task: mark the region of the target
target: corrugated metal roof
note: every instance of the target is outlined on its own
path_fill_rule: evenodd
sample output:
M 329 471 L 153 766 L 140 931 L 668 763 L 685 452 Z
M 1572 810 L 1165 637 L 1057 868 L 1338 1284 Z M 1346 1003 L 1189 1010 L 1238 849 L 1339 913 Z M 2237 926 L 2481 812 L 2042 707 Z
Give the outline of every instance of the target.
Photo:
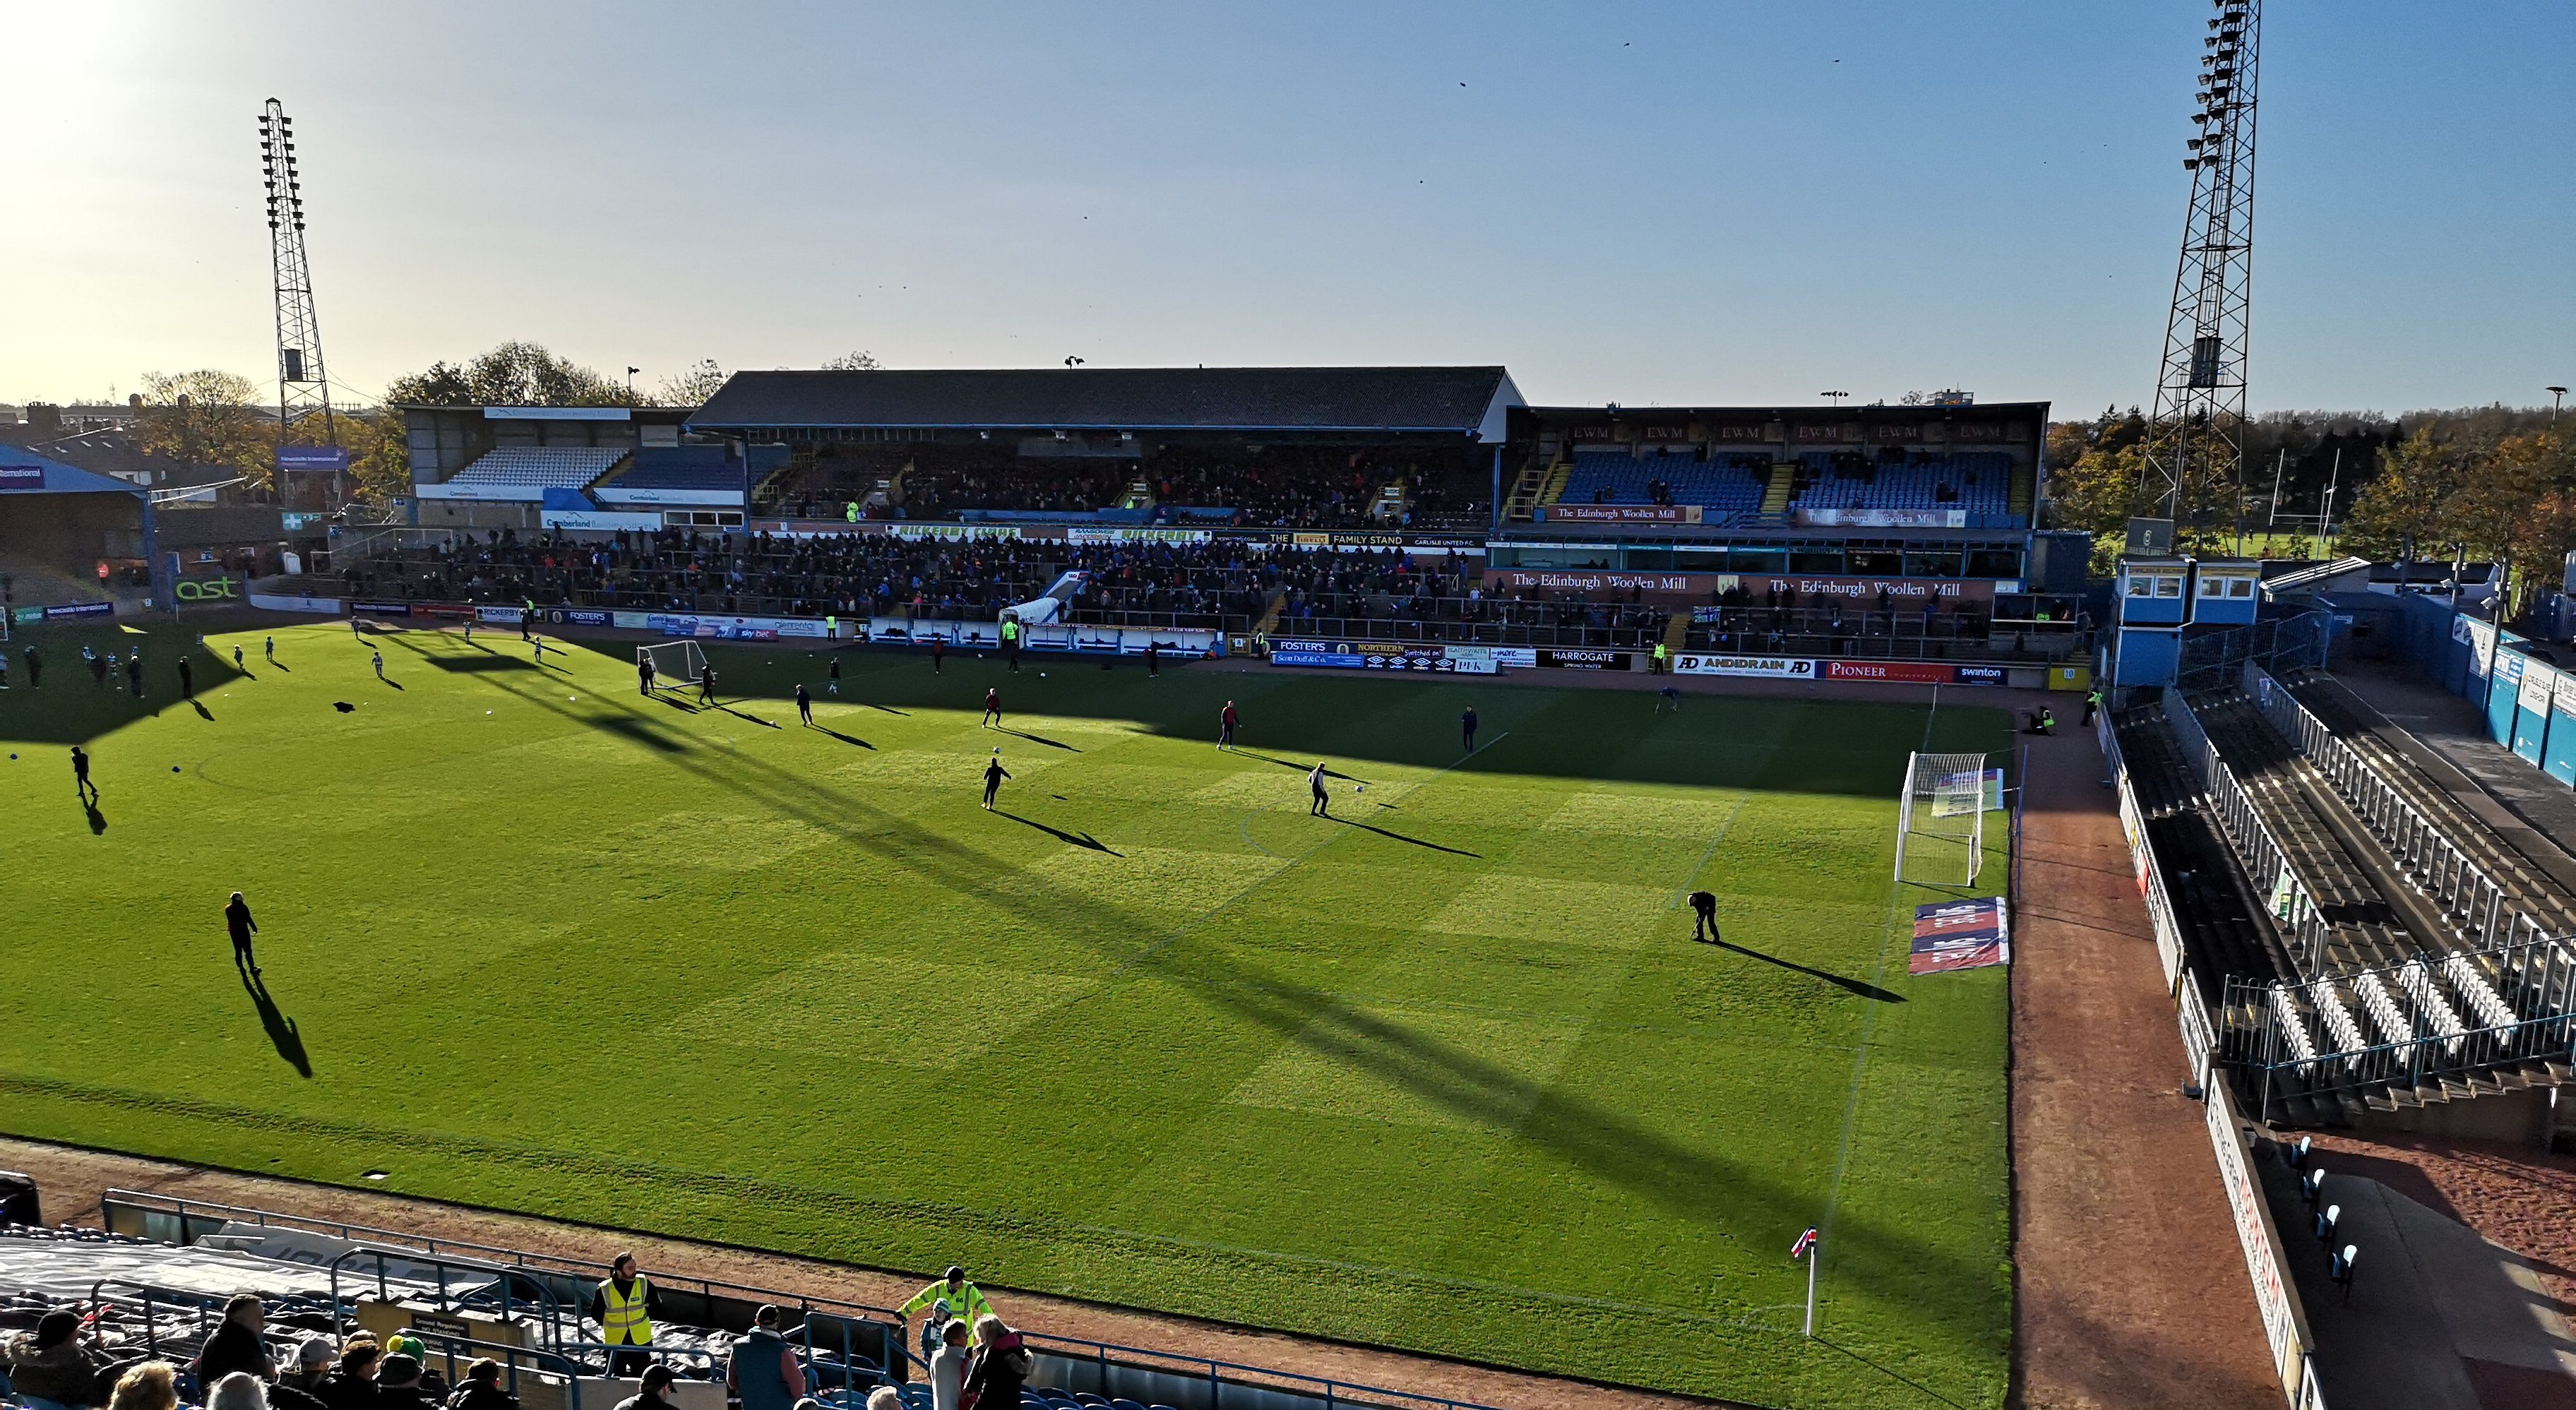
M 86 471 L 12 446 L 0 445 L 0 494 L 117 493 L 138 496 L 146 495 L 143 488 L 122 480 Z
M 1474 434 L 1506 381 L 1503 367 L 1060 369 L 737 372 L 690 420 L 692 428 L 714 430 L 848 427 L 1186 430 L 1427 431 Z

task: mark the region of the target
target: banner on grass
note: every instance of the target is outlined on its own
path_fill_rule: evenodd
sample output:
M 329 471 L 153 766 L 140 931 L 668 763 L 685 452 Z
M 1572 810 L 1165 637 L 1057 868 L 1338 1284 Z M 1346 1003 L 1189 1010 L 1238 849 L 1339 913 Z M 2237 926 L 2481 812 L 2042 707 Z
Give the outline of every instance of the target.
M 1927 904 L 1916 908 L 1909 972 L 1917 975 L 2007 964 L 2010 958 L 2006 904 L 2000 896 Z

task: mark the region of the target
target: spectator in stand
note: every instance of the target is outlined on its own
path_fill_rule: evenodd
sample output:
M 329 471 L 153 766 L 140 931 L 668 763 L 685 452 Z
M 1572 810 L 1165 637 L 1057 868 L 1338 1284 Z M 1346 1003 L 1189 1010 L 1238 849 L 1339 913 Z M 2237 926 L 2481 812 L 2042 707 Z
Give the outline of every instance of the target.
M 342 1348 L 337 1365 L 315 1386 L 315 1393 L 328 1410 L 380 1410 L 381 1402 L 377 1379 L 381 1349 L 372 1338 L 353 1338 Z
M 134 1365 L 118 1379 L 108 1400 L 108 1410 L 175 1410 L 179 1402 L 176 1386 L 176 1369 L 168 1362 L 153 1360 Z
M 782 1314 L 776 1306 L 764 1305 L 756 1311 L 754 1328 L 733 1348 L 726 1370 L 726 1386 L 742 1410 L 789 1410 L 805 1395 L 805 1380 L 793 1351 L 778 1329 Z
M 676 1410 L 675 1402 L 671 1398 L 671 1387 L 675 1378 L 670 1366 L 656 1362 L 642 1369 L 639 1393 L 618 1403 L 616 1410 Z
M 379 1363 L 378 1389 L 380 1410 L 437 1410 L 437 1403 L 423 1387 L 423 1367 L 420 1360 L 405 1352 L 382 1356 Z
M 236 1371 L 224 1375 L 211 1383 L 211 1388 L 206 1393 L 205 1410 L 270 1410 L 266 1384 L 262 1379 L 249 1373 Z
M 268 1391 L 273 1410 L 328 1410 L 318 1393 L 318 1387 L 330 1372 L 334 1358 L 334 1348 L 327 1337 L 311 1336 L 300 1342 L 292 1365 L 282 1368 L 278 1380 Z
M 264 1382 L 277 1378 L 264 1338 L 265 1320 L 263 1302 L 253 1294 L 237 1294 L 226 1303 L 219 1326 L 203 1347 L 193 1369 L 199 1386 L 211 1386 L 227 1375 L 237 1372 L 249 1373 Z M 246 950 L 246 944 L 236 935 L 237 950 Z
M 1033 1368 L 1033 1358 L 1019 1334 L 1006 1326 L 998 1317 L 988 1313 L 974 1322 L 976 1347 L 964 1381 L 964 1398 L 968 1405 L 1010 1407 L 1019 1405 L 1026 1379 Z
M 962 1410 L 963 1387 L 970 1355 L 969 1344 L 971 1333 L 966 1320 L 951 1318 L 941 1330 L 939 1347 L 930 1358 L 929 1374 L 933 1403 L 932 1410 Z
M 16 1334 L 5 1347 L 6 1370 L 19 1400 L 31 1410 L 77 1410 L 95 1404 L 96 1367 L 80 1345 L 78 1315 L 66 1309 L 44 1312 L 33 1330 Z
M 463 1381 L 449 1399 L 446 1410 L 520 1410 L 519 1398 L 502 1389 L 500 1379 L 502 1368 L 499 1362 L 483 1357 L 471 1364 Z

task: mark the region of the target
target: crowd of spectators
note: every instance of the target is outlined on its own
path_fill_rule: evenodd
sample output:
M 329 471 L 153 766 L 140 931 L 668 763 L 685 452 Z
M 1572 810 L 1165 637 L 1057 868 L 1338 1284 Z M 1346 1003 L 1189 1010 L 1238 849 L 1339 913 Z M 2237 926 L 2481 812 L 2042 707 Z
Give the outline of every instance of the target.
M 1213 455 L 1169 449 L 1150 461 L 1070 459 L 1032 462 L 1001 454 L 969 459 L 920 457 L 901 463 L 829 453 L 763 500 L 764 506 L 793 518 L 844 518 L 854 503 L 864 520 L 953 521 L 970 509 L 1082 515 L 1121 506 L 1141 483 L 1163 522 L 1254 528 L 1345 530 L 1421 527 L 1468 528 L 1481 526 L 1491 503 L 1484 478 L 1438 468 L 1389 469 L 1361 453 L 1327 452 Z

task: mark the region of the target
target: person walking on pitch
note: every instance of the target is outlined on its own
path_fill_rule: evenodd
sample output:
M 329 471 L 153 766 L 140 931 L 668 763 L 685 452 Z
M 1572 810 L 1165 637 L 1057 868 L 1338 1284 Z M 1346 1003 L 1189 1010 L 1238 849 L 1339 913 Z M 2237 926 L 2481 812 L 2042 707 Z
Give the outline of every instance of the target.
M 1159 644 L 1149 639 L 1144 652 L 1145 659 L 1150 677 L 1159 676 Z
M 1680 704 L 1680 692 L 1676 686 L 1666 685 L 1660 689 L 1655 713 L 1663 713 L 1668 709 L 1677 715 Z
M 930 642 L 931 659 L 933 666 L 934 674 L 941 674 L 944 657 L 944 639 L 933 635 Z
M 810 727 L 813 723 L 810 694 L 803 682 L 797 682 L 794 692 L 795 702 L 801 723 Z
M 178 672 L 182 691 L 183 699 L 193 700 L 193 679 L 191 663 L 183 653 L 178 665 Z M 5 685 L 5 674 L 0 672 L 0 685 Z
M 711 664 L 702 666 L 699 677 L 700 698 L 699 702 L 702 706 L 715 704 L 716 698 L 716 674 Z
M 984 702 L 984 716 L 978 727 L 999 727 L 1002 720 L 1002 714 L 997 687 L 988 687 Z
M 379 650 L 372 654 L 372 663 L 375 676 L 381 681 L 384 677 L 383 658 Z
M 30 645 L 24 651 L 24 661 L 26 666 L 30 689 L 40 689 L 42 660 L 36 648 Z
M 1001 764 L 998 747 L 989 761 L 983 777 L 983 809 L 987 811 L 993 810 L 1001 783 L 1011 777 Z
M 274 664 L 275 660 L 273 635 L 264 637 L 263 647 L 264 653 L 264 659 L 267 664 Z
M 532 646 L 534 660 L 541 664 L 543 657 L 549 648 L 542 635 L 531 635 L 530 639 Z M 557 648 L 557 654 L 563 654 L 561 650 Z
M 237 672 L 246 673 L 246 667 L 243 647 L 237 642 L 233 648 L 233 657 Z
M 1005 618 L 1000 624 L 1000 634 L 1003 653 L 1009 670 L 1016 674 L 1019 668 L 1020 628 L 1015 618 Z
M 350 619 L 354 638 L 362 639 L 363 635 L 360 617 L 354 609 Z
M 95 803 L 99 795 L 90 778 L 90 757 L 79 745 L 71 746 L 70 754 L 76 785 L 76 794 L 89 803 Z
M 251 976 L 261 972 L 254 955 L 252 938 L 258 930 L 242 892 L 234 891 L 223 911 L 232 944 L 237 968 Z
M 1229 750 L 1233 749 L 1235 732 L 1238 724 L 1238 714 L 1234 701 L 1228 700 L 1220 713 L 1220 735 L 1218 743 L 1219 750 Z
M 1693 890 L 1687 898 L 1694 913 L 1694 940 L 1720 944 L 1721 939 L 1716 914 L 1716 897 L 1706 890 Z
M 1328 816 L 1329 795 L 1326 781 L 1327 771 L 1325 762 L 1320 760 L 1309 774 L 1311 797 L 1310 816 Z
M 656 668 L 650 656 L 640 656 L 638 663 L 639 693 L 649 698 L 653 693 L 655 684 Z
M 836 696 L 840 693 L 840 683 L 842 676 L 842 666 L 836 654 L 828 660 L 827 683 L 827 695 Z
M 142 653 L 138 647 L 129 657 L 126 668 L 132 694 L 137 699 L 143 698 L 145 694 Z
M 1479 722 L 1476 710 L 1471 706 L 1463 711 L 1461 719 L 1464 747 L 1465 752 L 1472 753 L 1475 748 L 1475 737 Z

